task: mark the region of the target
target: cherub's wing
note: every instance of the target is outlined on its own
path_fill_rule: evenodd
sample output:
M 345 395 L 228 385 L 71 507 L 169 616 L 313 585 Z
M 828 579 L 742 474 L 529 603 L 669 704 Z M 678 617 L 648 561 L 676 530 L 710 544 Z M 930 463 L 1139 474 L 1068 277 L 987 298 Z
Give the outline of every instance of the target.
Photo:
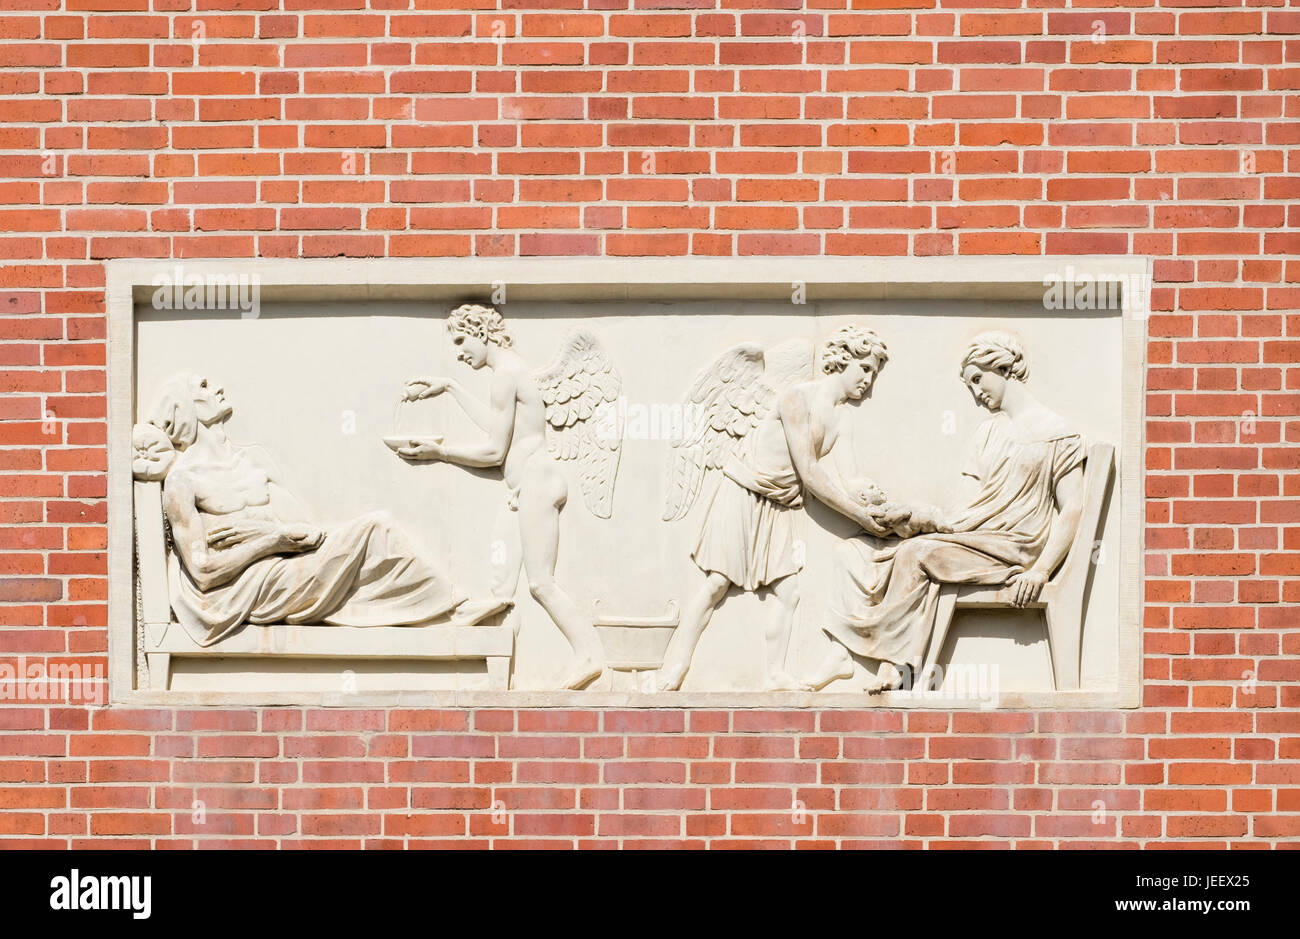
M 580 481 L 586 505 L 597 517 L 608 518 L 612 515 L 613 493 L 621 452 L 621 431 L 615 419 L 615 402 L 621 390 L 621 377 L 597 339 L 589 332 L 577 329 L 565 338 L 551 363 L 535 375 L 545 407 L 548 452 L 559 461 L 578 460 Z
M 743 343 L 729 349 L 697 376 L 684 401 L 683 434 L 674 444 L 668 456 L 664 520 L 671 521 L 685 517 L 697 497 L 707 470 L 721 468 L 738 443 L 766 414 L 775 399 L 775 392 L 764 379 L 764 356 L 762 348 L 756 343 Z
M 794 338 L 781 343 L 768 349 L 765 354 L 765 366 L 764 379 L 767 384 L 778 393 L 797 383 L 808 381 L 814 378 L 814 351 L 812 342 L 806 339 Z

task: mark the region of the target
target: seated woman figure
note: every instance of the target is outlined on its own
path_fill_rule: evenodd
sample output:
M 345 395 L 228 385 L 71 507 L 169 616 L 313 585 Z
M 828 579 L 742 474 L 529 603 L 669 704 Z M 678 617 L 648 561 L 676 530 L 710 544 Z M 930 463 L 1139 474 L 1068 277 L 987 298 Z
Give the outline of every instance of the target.
M 222 388 L 202 377 L 188 373 L 175 376 L 164 385 L 147 424 L 136 426 L 136 477 L 163 480 L 163 508 L 171 529 L 173 550 L 169 562 L 169 596 L 178 620 L 201 646 L 213 644 L 248 623 L 322 624 L 356 626 L 418 626 L 450 614 L 453 624 L 470 625 L 503 608 L 501 603 L 467 601 L 438 567 L 418 554 L 386 512 L 371 513 L 327 532 L 306 521 L 300 506 L 279 484 L 279 471 L 260 447 L 237 447 L 228 439 L 224 424 L 233 413 Z
M 978 404 L 993 414 L 977 429 L 963 473 L 976 481 L 977 491 L 966 506 L 943 514 L 938 531 L 901 540 L 862 535 L 840 544 L 829 602 L 830 612 L 824 631 L 836 642 L 812 680 L 815 688 L 854 674 L 851 654 L 880 662 L 872 692 L 901 686 L 903 668 L 918 672 L 934 629 L 940 584 L 1007 585 L 1018 607 L 1034 601 L 1072 544 L 1082 507 L 1084 444 L 1064 419 L 1036 400 L 1025 385 L 1029 368 L 1017 337 L 1004 331 L 976 335 L 961 361 L 961 377 Z

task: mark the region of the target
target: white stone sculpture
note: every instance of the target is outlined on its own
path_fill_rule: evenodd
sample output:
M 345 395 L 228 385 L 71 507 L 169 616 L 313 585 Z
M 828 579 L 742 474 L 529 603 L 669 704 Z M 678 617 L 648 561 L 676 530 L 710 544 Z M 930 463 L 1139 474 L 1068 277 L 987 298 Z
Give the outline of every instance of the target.
M 559 462 L 576 461 L 584 502 L 595 517 L 610 518 L 622 443 L 618 433 L 607 433 L 605 415 L 621 391 L 621 379 L 598 340 L 586 330 L 573 330 L 563 341 L 551 364 L 535 373 L 513 349 L 513 340 L 498 309 L 470 302 L 452 310 L 446 325 L 460 361 L 476 370 L 486 368 L 493 372 L 489 403 L 484 404 L 453 379 L 435 376 L 408 381 L 403 395 L 413 401 L 449 392 L 468 417 L 484 432 L 481 441 L 459 445 L 418 437 L 395 449 L 404 460 L 441 461 L 475 468 L 500 467 L 510 492 L 493 528 L 493 540 L 505 546 L 505 562 L 494 566 L 493 595 L 502 601 L 514 598 L 521 569 L 527 573 L 529 591 L 573 647 L 577 660 L 563 681 L 564 688 L 581 689 L 595 681 L 604 671 L 604 654 L 591 617 L 581 609 L 555 579 L 560 514 L 568 499 L 569 484 Z
M 820 349 L 821 378 L 813 376 L 811 344 L 797 340 L 765 352 L 756 342 L 732 347 L 698 375 L 688 393 L 686 405 L 703 408 L 703 418 L 675 445 L 669 457 L 665 521 L 684 518 L 700 493 L 706 476 L 722 471 L 691 554 L 705 579 L 685 605 L 657 681 L 659 691 L 679 688 L 703 630 L 731 585 L 750 592 L 767 586 L 779 604 L 779 613 L 766 628 L 766 682 L 768 690 L 806 690 L 809 686 L 788 674 L 786 660 L 799 594 L 795 576 L 804 564 L 796 524 L 805 489 L 828 507 L 879 536 L 889 534 L 893 526 L 911 523 L 911 513 L 861 501 L 849 492 L 845 480 L 853 477 L 851 445 L 835 446 L 850 435 L 844 405 L 864 399 L 888 356 L 884 342 L 871 330 L 850 324 L 836 330 Z M 838 467 L 822 462 L 835 451 Z
M 889 528 L 891 534 L 900 537 L 908 537 L 931 529 L 940 510 L 931 506 L 922 508 L 914 507 L 889 499 L 883 490 L 871 479 L 866 476 L 847 479 L 846 490 L 853 499 L 872 510 L 874 516 Z
M 133 477 L 138 481 L 160 482 L 164 480 L 176 457 L 177 452 L 167 435 L 160 427 L 147 423 L 141 423 L 134 426 L 132 434 L 133 457 L 132 464 Z
M 1141 703 L 1140 557 L 1143 378 L 1148 281 L 1142 258 L 1109 258 L 1090 269 L 1122 287 L 1115 306 L 1086 310 L 1040 303 L 1053 278 L 1076 283 L 1069 259 L 660 259 L 419 259 L 415 260 L 187 262 L 183 274 L 220 286 L 232 273 L 259 283 L 258 311 L 158 304 L 156 279 L 177 277 L 173 261 L 107 264 L 108 689 L 112 702 L 140 706 L 695 707 L 1118 708 Z M 987 527 L 942 533 L 976 498 L 959 471 L 983 421 L 1015 417 L 1012 389 L 1000 418 L 956 376 L 973 336 L 987 330 L 1012 330 L 1034 367 L 1025 387 L 1085 440 L 1080 517 L 1067 555 L 1037 592 L 1008 565 L 987 582 L 925 580 L 914 641 L 892 666 L 864 654 L 872 616 L 914 555 L 923 572 L 946 538 L 985 536 Z M 351 521 L 381 509 L 407 546 L 366 545 L 376 559 L 406 555 L 452 593 L 504 608 L 474 625 L 453 624 L 468 608 L 452 608 L 415 627 L 265 621 L 231 597 L 268 567 L 274 591 L 357 557 L 334 549 Z M 234 416 L 171 441 L 153 399 L 180 370 L 219 378 L 236 395 Z M 850 323 L 871 327 L 888 342 L 888 363 L 861 401 L 824 394 L 846 376 L 819 368 L 823 342 Z M 485 338 L 478 371 L 446 332 L 448 311 L 470 298 L 486 305 L 488 284 L 513 338 L 516 389 L 492 397 L 510 360 Z M 447 466 L 399 458 L 394 450 L 469 451 L 492 437 L 470 414 L 512 422 L 495 466 Z M 173 534 L 164 510 L 188 483 L 232 499 L 192 500 L 205 543 Z M 434 381 L 402 394 L 408 377 L 450 376 L 469 393 L 461 405 Z M 568 410 L 562 389 L 594 380 L 603 388 Z M 247 522 L 277 528 L 282 544 L 226 529 Z M 236 621 L 222 637 L 189 608 Z M 257 448 L 208 447 L 222 431 Z M 555 374 L 540 382 L 534 373 L 563 347 Z M 216 558 L 228 565 L 229 583 L 207 578 Z M 1053 498 L 1052 528 L 1065 506 Z
M 905 669 L 917 675 L 934 631 L 944 585 L 1005 585 L 1010 605 L 1023 607 L 1034 603 L 1073 545 L 1083 505 L 1085 447 L 1081 437 L 1064 419 L 1038 401 L 1027 388 L 1028 365 L 1018 337 L 1006 332 L 989 332 L 973 337 L 961 362 L 961 377 L 978 405 L 993 414 L 977 430 L 961 473 L 974 483 L 966 503 L 940 514 L 936 531 L 902 539 L 862 535 L 840 544 L 825 631 L 836 642 L 810 683 L 819 688 L 853 674 L 853 655 L 879 662 L 872 692 L 901 686 Z M 1079 610 L 1075 610 L 1073 679 L 1077 688 Z M 1109 464 L 1101 477 L 1103 489 L 1109 474 Z M 951 602 L 944 616 L 951 618 Z
M 437 565 L 419 555 L 387 513 L 377 511 L 329 531 L 316 526 L 281 483 L 281 474 L 262 447 L 234 445 L 224 429 L 233 410 L 220 386 L 196 374 L 181 373 L 163 384 L 147 422 L 133 428 L 133 473 L 138 481 L 162 482 L 162 506 L 173 536 L 168 571 L 170 605 L 179 622 L 200 646 L 211 646 L 249 624 L 364 626 L 417 626 L 449 617 L 454 625 L 471 625 L 502 608 L 493 600 L 470 601 L 457 591 Z

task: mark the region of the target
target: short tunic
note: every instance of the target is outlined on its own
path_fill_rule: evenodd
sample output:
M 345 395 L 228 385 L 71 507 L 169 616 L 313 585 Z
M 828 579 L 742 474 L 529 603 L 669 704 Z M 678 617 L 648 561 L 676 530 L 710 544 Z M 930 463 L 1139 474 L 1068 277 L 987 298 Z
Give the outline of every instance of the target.
M 720 573 L 736 586 L 753 591 L 799 571 L 802 567 L 801 553 L 797 549 L 797 509 L 802 506 L 802 487 L 783 435 L 764 435 L 761 425 L 741 440 L 723 468 L 723 474 L 707 508 L 692 558 L 703 571 Z

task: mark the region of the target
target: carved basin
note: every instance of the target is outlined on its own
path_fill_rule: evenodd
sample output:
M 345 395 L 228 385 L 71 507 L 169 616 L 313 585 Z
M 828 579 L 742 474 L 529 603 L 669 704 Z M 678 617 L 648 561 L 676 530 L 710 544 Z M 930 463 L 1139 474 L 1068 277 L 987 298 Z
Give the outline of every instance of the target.
M 669 641 L 679 621 L 677 600 L 670 600 L 665 614 L 658 617 L 632 617 L 607 614 L 601 611 L 599 601 L 594 604 L 594 624 L 606 656 L 608 668 L 621 671 L 646 671 L 658 669 L 662 666 Z

